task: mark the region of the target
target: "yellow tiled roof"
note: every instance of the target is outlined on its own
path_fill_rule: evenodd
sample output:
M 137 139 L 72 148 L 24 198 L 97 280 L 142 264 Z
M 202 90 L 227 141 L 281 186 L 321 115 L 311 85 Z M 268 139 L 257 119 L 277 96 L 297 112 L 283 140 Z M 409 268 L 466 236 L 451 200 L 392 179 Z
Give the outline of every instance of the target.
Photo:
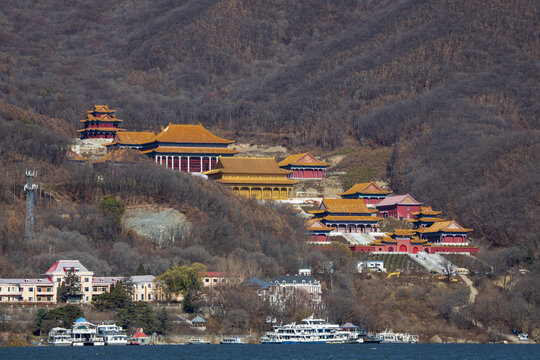
M 246 176 L 247 177 L 242 177 L 231 179 L 227 178 L 223 179 L 218 179 L 215 181 L 225 184 L 240 184 L 238 185 L 244 184 L 255 185 L 259 184 L 264 185 L 272 185 L 270 184 L 279 185 L 293 185 L 298 183 L 298 181 L 289 179 L 285 177 L 281 179 L 259 179 L 254 177 L 250 177 Z M 207 175 L 210 172 L 204 172 L 203 174 Z
M 108 105 L 94 105 L 94 106 L 93 110 L 86 111 L 89 113 L 97 112 L 102 113 L 111 113 L 116 111 L 114 110 L 109 109 Z
M 175 124 L 169 124 L 168 126 L 155 136 L 155 141 L 173 143 L 200 143 L 229 144 L 233 143 L 235 141 L 224 139 L 215 135 L 203 127 L 201 124 L 197 125 Z
M 370 194 L 376 194 L 387 195 L 391 193 L 391 191 L 386 191 L 382 189 L 373 182 L 368 182 L 366 183 L 358 183 L 354 185 L 348 190 L 342 193 L 337 194 L 340 195 L 352 195 L 357 193 Z
M 377 222 L 381 220 L 382 220 L 382 218 L 370 216 L 344 216 L 330 215 L 325 217 L 322 219 L 329 221 L 356 221 L 373 222 Z
M 139 132 L 119 131 L 116 135 L 114 143 L 105 144 L 105 146 L 110 146 L 116 144 L 135 144 L 139 145 L 151 142 L 156 135 L 152 132 Z
M 440 211 L 434 211 L 433 212 L 432 207 L 428 206 L 429 207 L 424 207 L 422 206 L 419 212 L 411 212 L 412 215 L 417 215 L 421 214 L 426 215 L 437 215 L 443 213 Z
M 308 152 L 304 153 L 294 154 L 289 156 L 280 162 L 279 162 L 278 166 L 283 167 L 288 165 L 309 166 L 329 166 L 330 164 L 319 160 L 312 155 Z
M 464 228 L 453 220 L 448 221 L 436 222 L 430 226 L 426 228 L 421 228 L 417 229 L 417 232 L 424 233 L 433 233 L 441 231 L 446 232 L 469 232 L 473 230 L 471 229 Z
M 377 211 L 374 209 L 368 209 L 366 205 L 362 199 L 323 199 L 321 206 L 324 205 L 329 213 L 373 213 Z
M 118 119 L 116 117 L 106 114 L 100 117 L 94 117 L 93 115 L 89 114 L 88 114 L 87 118 L 79 121 L 83 123 L 91 121 L 110 122 L 121 122 L 124 120 Z
M 309 219 L 307 223 L 307 229 L 310 230 L 329 231 L 331 231 L 335 229 L 334 227 L 329 227 L 323 224 L 317 219 Z
M 416 230 L 410 229 L 394 229 L 394 232 L 392 233 L 388 233 L 388 235 L 407 236 L 414 236 L 412 235 L 416 234 Z
M 217 155 L 224 154 L 235 154 L 239 152 L 233 149 L 212 147 L 181 147 L 163 146 L 159 146 L 156 148 L 142 151 L 140 152 L 145 154 L 154 153 L 165 153 L 188 154 L 219 154 Z
M 282 169 L 278 166 L 274 158 L 237 157 L 221 157 L 216 165 L 215 169 L 206 172 L 207 175 L 220 173 L 223 174 L 244 174 L 259 175 L 257 174 L 266 175 L 280 175 L 285 176 L 292 171 Z

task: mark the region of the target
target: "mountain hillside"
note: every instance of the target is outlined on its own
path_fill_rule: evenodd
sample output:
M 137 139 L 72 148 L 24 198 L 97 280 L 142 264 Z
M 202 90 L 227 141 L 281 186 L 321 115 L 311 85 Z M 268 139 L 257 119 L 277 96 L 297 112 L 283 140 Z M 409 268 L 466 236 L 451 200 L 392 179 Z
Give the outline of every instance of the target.
M 515 244 L 537 250 L 539 199 L 539 60 L 539 4 L 534 1 L 480 1 L 460 0 L 314 1 L 201 0 L 138 2 L 81 1 L 74 5 L 61 0 L 42 2 L 8 2 L 0 16 L 0 98 L 8 103 L 69 122 L 75 128 L 84 112 L 94 103 L 109 103 L 131 129 L 149 129 L 172 122 L 202 123 L 211 128 L 232 131 L 235 137 L 299 149 L 338 149 L 350 141 L 369 148 L 392 147 L 386 178 L 396 192 L 411 192 L 417 199 L 431 205 L 475 229 L 474 236 L 494 245 Z

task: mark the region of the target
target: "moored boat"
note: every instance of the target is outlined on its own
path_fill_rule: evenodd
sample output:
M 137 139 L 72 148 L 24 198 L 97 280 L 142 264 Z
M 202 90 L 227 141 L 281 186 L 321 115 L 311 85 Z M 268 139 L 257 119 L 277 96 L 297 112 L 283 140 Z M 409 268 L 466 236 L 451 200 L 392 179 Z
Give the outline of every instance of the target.
M 242 339 L 236 336 L 232 336 L 234 337 L 227 337 L 220 340 L 220 344 L 245 344 Z
M 103 339 L 97 336 L 96 325 L 89 322 L 84 318 L 80 317 L 74 324 L 71 331 L 72 346 L 102 346 L 106 344 Z
M 377 337 L 380 341 L 380 343 L 395 343 L 399 344 L 412 343 L 416 343 L 420 340 L 417 335 L 413 335 L 406 333 L 395 333 L 391 330 L 386 329 L 386 330 L 377 334 Z
M 127 337 L 126 332 L 122 327 L 114 324 L 103 324 L 97 326 L 97 337 L 102 338 L 105 345 L 127 345 L 128 341 L 128 337 Z
M 71 331 L 72 330 L 59 327 L 56 327 L 52 329 L 51 330 L 48 335 L 48 342 L 50 346 L 72 346 Z
M 188 340 L 188 344 L 193 345 L 199 345 L 210 344 L 210 342 L 206 340 L 198 338 L 193 338 Z
M 317 319 L 312 316 L 302 320 L 298 325 L 294 322 L 284 325 L 276 325 L 273 332 L 267 332 L 265 336 L 260 339 L 261 343 L 266 344 L 281 344 L 304 343 L 336 343 L 340 344 L 357 342 L 358 338 L 356 333 L 342 330 L 339 325 L 329 323 L 323 319 Z

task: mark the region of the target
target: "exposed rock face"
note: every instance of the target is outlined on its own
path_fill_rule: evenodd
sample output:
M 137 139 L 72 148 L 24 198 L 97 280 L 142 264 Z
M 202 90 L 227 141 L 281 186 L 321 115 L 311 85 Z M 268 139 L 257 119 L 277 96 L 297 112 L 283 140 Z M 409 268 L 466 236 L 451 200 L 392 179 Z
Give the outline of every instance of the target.
M 434 336 L 430 338 L 430 342 L 433 343 L 442 343 L 442 339 L 437 335 L 434 335 Z
M 185 215 L 175 209 L 169 208 L 141 207 L 136 207 L 132 208 L 128 208 L 123 219 L 123 226 L 134 231 L 139 235 L 148 238 L 161 247 L 165 247 L 169 244 L 178 240 L 186 235 L 191 228 L 191 224 L 187 219 Z

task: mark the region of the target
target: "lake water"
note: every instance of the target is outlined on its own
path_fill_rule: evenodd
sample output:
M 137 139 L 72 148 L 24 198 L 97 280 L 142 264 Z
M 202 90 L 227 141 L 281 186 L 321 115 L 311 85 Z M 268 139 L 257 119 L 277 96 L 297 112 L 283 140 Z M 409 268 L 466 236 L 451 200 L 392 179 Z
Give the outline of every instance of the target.
M 511 360 L 540 359 L 540 345 L 466 344 L 416 344 L 412 345 L 394 344 L 378 344 L 374 345 L 356 344 L 347 345 L 303 344 L 292 344 L 290 345 L 199 345 L 131 346 L 109 347 L 56 347 L 0 348 L 0 359 L 13 359 L 36 360 L 53 359 L 57 360 L 66 359 L 75 360 L 98 359 L 109 359 L 113 360 L 128 359 L 144 360 L 148 359 L 169 360 L 167 359 L 182 360 L 200 359 L 209 360 L 215 359 L 224 360 L 260 359 L 285 360 L 304 359 L 375 360 L 397 359 L 402 360 L 476 359 L 480 360 L 489 359 Z

